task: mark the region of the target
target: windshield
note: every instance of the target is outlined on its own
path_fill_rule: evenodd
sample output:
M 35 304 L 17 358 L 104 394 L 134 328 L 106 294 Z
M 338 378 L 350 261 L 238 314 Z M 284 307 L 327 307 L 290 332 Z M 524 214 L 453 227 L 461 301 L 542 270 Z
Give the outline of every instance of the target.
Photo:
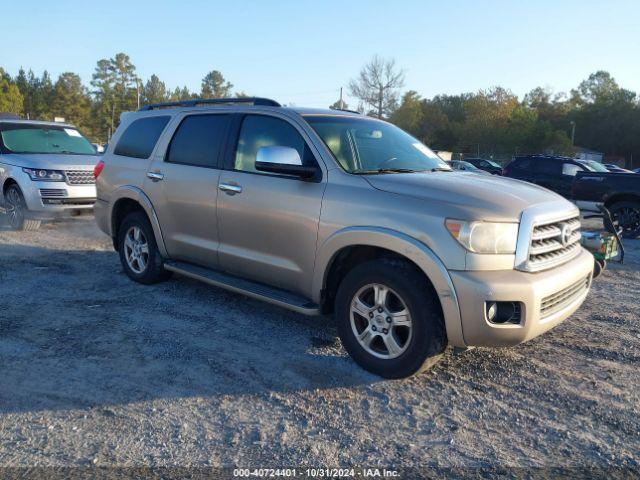
M 497 163 L 491 160 L 484 160 L 490 165 L 497 168 L 501 168 L 501 166 Z
M 96 154 L 95 149 L 85 137 L 74 127 L 31 124 L 1 124 L 0 133 L 4 147 L 11 153 L 65 154 Z
M 416 139 L 393 125 L 369 118 L 312 115 L 304 117 L 331 151 L 338 162 L 348 173 L 359 174 L 442 170 L 451 171 L 450 167 L 432 151 Z
M 609 173 L 609 170 L 603 165 L 595 161 L 583 161 L 579 162 L 582 163 L 586 165 L 591 170 L 595 172 L 598 172 Z

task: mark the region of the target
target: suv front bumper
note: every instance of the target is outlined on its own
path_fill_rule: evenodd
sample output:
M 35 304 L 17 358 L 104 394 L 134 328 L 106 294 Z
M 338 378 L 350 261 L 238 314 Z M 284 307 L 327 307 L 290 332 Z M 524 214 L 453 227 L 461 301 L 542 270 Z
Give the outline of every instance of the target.
M 30 215 L 34 217 L 45 218 L 62 214 L 69 211 L 82 210 L 91 210 L 96 200 L 96 188 L 94 184 L 84 185 L 70 185 L 64 182 L 47 182 L 29 181 L 29 183 L 24 182 L 20 186 L 22 190 Z
M 463 338 L 467 346 L 507 346 L 517 344 L 538 336 L 562 322 L 578 309 L 586 297 L 590 287 L 594 264 L 593 256 L 583 249 L 577 257 L 566 263 L 554 268 L 536 273 L 528 273 L 515 270 L 503 271 L 449 271 L 454 286 L 460 307 Z M 521 302 L 522 308 L 520 324 L 495 324 L 488 321 L 485 311 L 487 301 Z

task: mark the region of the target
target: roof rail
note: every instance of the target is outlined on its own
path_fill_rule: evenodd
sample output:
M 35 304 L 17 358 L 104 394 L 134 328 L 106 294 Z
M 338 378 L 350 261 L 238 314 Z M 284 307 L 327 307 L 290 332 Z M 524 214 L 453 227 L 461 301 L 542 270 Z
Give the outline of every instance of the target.
M 356 110 L 353 110 L 344 108 L 340 108 L 330 107 L 331 110 L 341 111 L 351 113 L 363 115 L 361 114 L 363 113 Z
M 277 102 L 268 98 L 254 97 L 242 97 L 238 98 L 224 98 L 202 99 L 185 100 L 181 101 L 152 104 L 141 107 L 138 111 L 147 111 L 156 109 L 178 107 L 192 107 L 200 105 L 217 104 L 237 104 L 248 103 L 253 105 L 281 107 L 281 105 Z

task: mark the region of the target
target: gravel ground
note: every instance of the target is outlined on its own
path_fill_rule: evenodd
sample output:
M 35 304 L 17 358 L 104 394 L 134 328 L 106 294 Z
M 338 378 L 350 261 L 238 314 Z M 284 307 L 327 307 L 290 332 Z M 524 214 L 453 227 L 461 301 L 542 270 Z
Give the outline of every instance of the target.
M 341 347 L 332 320 L 301 316 L 181 277 L 150 287 L 131 283 L 124 274 L 109 241 L 94 225 L 92 216 L 44 226 L 38 232 L 0 232 L 0 466 L 283 466 L 510 467 L 639 467 L 640 457 L 640 301 L 640 241 L 628 241 L 628 258 L 624 266 L 612 265 L 596 282 L 584 306 L 564 324 L 525 345 L 505 349 L 474 349 L 458 355 L 449 351 L 442 362 L 421 376 L 401 381 L 386 381 L 365 372 L 350 361 Z

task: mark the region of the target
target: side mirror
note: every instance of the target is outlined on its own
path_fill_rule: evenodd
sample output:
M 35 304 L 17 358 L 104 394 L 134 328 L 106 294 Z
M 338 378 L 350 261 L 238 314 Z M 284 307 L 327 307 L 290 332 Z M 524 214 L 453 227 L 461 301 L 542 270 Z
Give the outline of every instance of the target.
M 297 176 L 301 178 L 308 179 L 314 177 L 317 171 L 317 167 L 313 166 L 304 166 L 297 150 L 291 147 L 277 146 L 266 146 L 258 149 L 255 166 L 257 170 L 272 173 Z

